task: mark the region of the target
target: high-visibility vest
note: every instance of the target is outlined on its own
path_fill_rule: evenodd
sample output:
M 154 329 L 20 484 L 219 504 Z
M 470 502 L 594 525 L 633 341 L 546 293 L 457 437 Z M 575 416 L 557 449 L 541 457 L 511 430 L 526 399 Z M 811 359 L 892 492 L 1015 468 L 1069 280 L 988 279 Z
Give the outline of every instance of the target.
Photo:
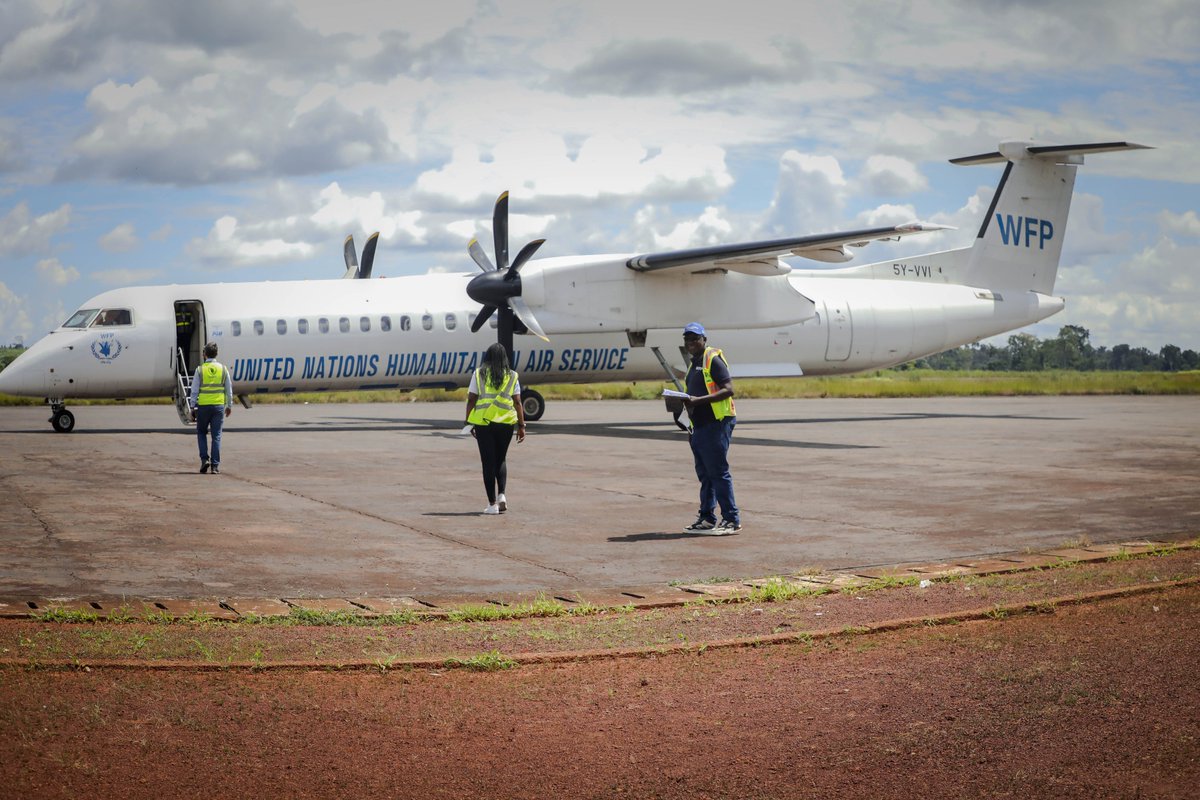
M 488 369 L 481 367 L 475 371 L 476 384 L 479 392 L 475 405 L 468 418 L 468 423 L 474 425 L 486 425 L 492 423 L 514 424 L 518 422 L 518 415 L 513 402 L 513 395 L 517 380 L 517 373 L 510 370 L 500 386 L 494 386 L 488 380 Z
M 200 366 L 201 382 L 197 400 L 197 404 L 201 406 L 210 405 L 225 405 L 226 398 L 225 389 L 225 367 L 217 361 L 207 361 Z
M 702 369 L 704 381 L 707 391 L 710 395 L 718 391 L 720 387 L 714 383 L 711 373 L 711 364 L 714 357 L 719 356 L 725 358 L 722 351 L 716 348 L 706 347 L 704 353 Z M 728 416 L 736 416 L 735 404 L 731 396 L 721 401 L 710 404 L 716 420 L 720 420 Z M 728 368 L 728 360 L 725 364 Z

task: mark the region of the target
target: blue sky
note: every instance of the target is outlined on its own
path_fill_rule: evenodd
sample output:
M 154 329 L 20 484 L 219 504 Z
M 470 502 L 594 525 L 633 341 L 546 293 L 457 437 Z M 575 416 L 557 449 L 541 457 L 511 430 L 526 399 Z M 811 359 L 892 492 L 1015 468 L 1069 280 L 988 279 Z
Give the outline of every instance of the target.
M 1087 327 L 1095 344 L 1200 349 L 1200 155 L 1200 9 L 1195 2 L 1141 2 L 1133 20 L 1127 2 L 909 2 L 904 4 L 779 2 L 373 2 L 79 2 L 0 0 L 0 343 L 35 341 L 90 297 L 118 285 L 339 277 L 343 236 L 382 231 L 375 273 L 389 276 L 472 269 L 465 243 L 488 230 L 492 202 L 501 189 L 511 191 L 513 240 L 546 236 L 540 255 L 663 250 L 920 219 L 958 226 L 960 230 L 865 248 L 853 264 L 968 243 L 1001 170 L 950 166 L 949 158 L 994 150 L 1002 138 L 1064 143 L 1130 139 L 1157 149 L 1090 157 L 1080 172 L 1056 292 L 1068 298 L 1066 311 L 1029 330 L 1046 338 L 1068 323 Z

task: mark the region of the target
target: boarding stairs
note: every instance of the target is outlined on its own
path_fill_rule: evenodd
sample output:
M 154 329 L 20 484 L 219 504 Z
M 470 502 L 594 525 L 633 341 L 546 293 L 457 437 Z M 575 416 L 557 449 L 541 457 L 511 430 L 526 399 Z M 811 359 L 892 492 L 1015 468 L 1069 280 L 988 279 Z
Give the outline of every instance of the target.
M 180 421 L 187 426 L 196 423 L 192 417 L 190 405 L 190 399 L 193 374 L 186 372 L 184 356 L 182 349 L 177 348 L 176 357 L 176 375 L 177 383 L 174 396 L 175 405 Z

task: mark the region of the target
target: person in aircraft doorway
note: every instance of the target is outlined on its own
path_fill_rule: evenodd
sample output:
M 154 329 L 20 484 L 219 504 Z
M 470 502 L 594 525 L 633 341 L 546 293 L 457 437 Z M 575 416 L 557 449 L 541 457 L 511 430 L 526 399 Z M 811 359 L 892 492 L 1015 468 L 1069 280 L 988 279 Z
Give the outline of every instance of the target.
M 706 331 L 698 321 L 685 325 L 683 335 L 685 348 L 692 360 L 686 379 L 686 389 L 689 397 L 682 399 L 692 423 L 689 437 L 697 476 L 700 482 L 700 505 L 697 520 L 685 528 L 684 532 L 710 535 L 726 535 L 738 533 L 742 528 L 739 511 L 735 502 L 733 484 L 728 462 L 728 451 L 736 421 L 732 378 L 722 351 L 707 345 Z M 714 510 L 719 504 L 722 520 L 717 522 Z
M 208 342 L 204 348 L 205 361 L 196 370 L 191 384 L 190 403 L 193 417 L 196 421 L 199 452 L 201 463 L 200 472 L 218 474 L 221 457 L 220 451 L 223 421 L 232 414 L 232 384 L 228 369 L 216 360 L 219 348 L 215 342 Z M 209 440 L 210 430 L 212 443 L 210 459 Z
M 468 389 L 466 408 L 466 423 L 471 426 L 480 454 L 483 478 L 488 501 L 484 514 L 492 515 L 507 512 L 508 505 L 505 493 L 507 478 L 506 455 L 515 430 L 518 443 L 523 442 L 525 435 L 524 412 L 521 403 L 519 377 L 510 367 L 506 350 L 500 343 L 495 343 L 487 349 L 481 366 L 473 373 Z

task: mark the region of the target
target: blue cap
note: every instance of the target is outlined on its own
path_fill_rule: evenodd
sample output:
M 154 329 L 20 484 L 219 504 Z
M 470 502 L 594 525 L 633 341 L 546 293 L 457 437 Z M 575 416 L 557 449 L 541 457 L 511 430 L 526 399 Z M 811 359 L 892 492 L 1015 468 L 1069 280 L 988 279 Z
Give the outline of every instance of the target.
M 706 337 L 706 332 L 702 324 L 698 322 L 692 322 L 685 325 L 683 330 L 684 334 L 695 334 L 701 336 Z

